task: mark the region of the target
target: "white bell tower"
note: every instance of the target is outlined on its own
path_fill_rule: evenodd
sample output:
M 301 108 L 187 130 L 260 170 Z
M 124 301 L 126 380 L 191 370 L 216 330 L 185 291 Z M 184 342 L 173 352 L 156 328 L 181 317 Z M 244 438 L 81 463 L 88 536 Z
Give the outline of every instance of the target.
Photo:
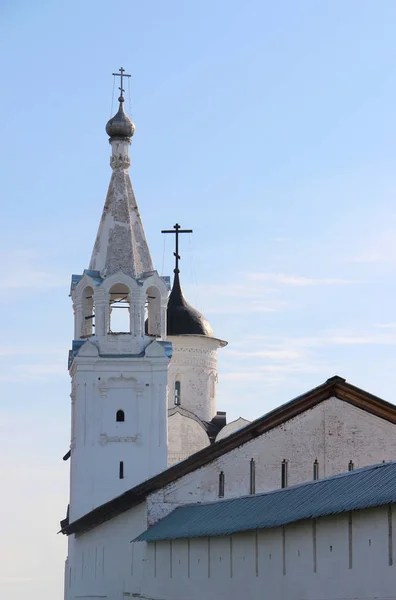
M 69 368 L 72 382 L 71 480 L 69 522 L 74 521 L 98 506 L 167 468 L 167 384 L 168 366 L 171 355 L 171 343 L 164 340 L 166 333 L 166 312 L 168 285 L 154 269 L 128 172 L 130 164 L 129 147 L 135 127 L 124 111 L 122 81 L 125 72 L 121 70 L 121 92 L 118 111 L 106 126 L 112 148 L 111 160 L 112 176 L 89 268 L 80 275 L 73 275 L 71 290 L 75 321 L 74 339 L 69 361 Z M 146 318 L 149 325 L 145 333 Z

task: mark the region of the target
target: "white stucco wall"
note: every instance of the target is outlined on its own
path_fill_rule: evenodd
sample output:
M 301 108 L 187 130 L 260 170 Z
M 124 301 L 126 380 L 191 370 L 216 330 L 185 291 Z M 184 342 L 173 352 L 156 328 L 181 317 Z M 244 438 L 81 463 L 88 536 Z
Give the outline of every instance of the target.
M 396 599 L 396 570 L 392 534 L 396 525 L 394 505 L 390 520 L 393 525 L 390 529 L 388 507 L 384 507 L 318 519 L 314 522 L 309 520 L 276 529 L 247 532 L 224 537 L 166 541 L 148 544 L 143 583 L 138 597 L 166 600 L 220 600 L 261 599 L 283 600 L 386 599 Z
M 140 589 L 146 550 L 144 544 L 130 544 L 131 540 L 145 530 L 147 522 L 146 511 L 146 504 L 142 503 L 134 508 L 82 535 L 69 537 L 69 555 L 65 571 L 65 600 L 74 600 L 78 598 L 89 598 L 93 599 L 106 598 L 110 600 L 121 600 L 124 596 L 124 592 L 130 589 L 133 581 L 134 589 Z
M 188 416 L 182 414 L 177 412 L 168 417 L 168 467 L 185 459 L 192 454 L 202 449 L 210 444 L 209 438 L 203 426 L 196 420 Z
M 285 459 L 288 463 L 288 485 L 313 480 L 313 462 L 318 461 L 320 478 L 347 471 L 349 460 L 353 461 L 356 468 L 385 461 L 396 460 L 396 426 L 336 398 L 331 398 L 274 429 L 224 455 L 198 470 L 183 477 L 149 497 L 149 522 L 154 523 L 181 503 L 210 501 L 218 498 L 219 473 L 223 471 L 225 478 L 225 497 L 235 497 L 250 493 L 250 460 L 254 458 L 255 468 L 256 492 L 262 492 L 281 487 L 281 462 Z
M 217 371 L 217 351 L 220 346 L 219 340 L 203 336 L 185 335 L 181 336 L 168 336 L 168 340 L 172 342 L 172 358 L 169 366 L 168 389 L 168 408 L 174 408 L 174 389 L 176 380 L 181 382 L 181 406 L 194 413 L 203 421 L 209 421 L 216 415 L 217 407 L 216 401 L 218 376 Z
M 72 377 L 72 423 L 70 489 L 70 522 L 75 520 L 98 506 L 167 468 L 167 436 L 166 379 L 169 360 L 160 346 L 154 342 L 147 347 L 145 358 L 120 358 L 114 360 L 93 356 L 80 355 L 75 358 L 71 371 Z M 117 410 L 124 410 L 125 422 L 116 422 Z M 119 478 L 119 467 L 121 460 L 123 464 L 123 478 Z

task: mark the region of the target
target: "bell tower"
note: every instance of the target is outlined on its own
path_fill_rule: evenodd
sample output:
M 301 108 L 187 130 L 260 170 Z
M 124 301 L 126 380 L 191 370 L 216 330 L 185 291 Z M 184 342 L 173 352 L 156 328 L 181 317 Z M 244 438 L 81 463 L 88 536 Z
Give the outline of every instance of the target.
M 168 366 L 171 355 L 171 344 L 164 339 L 166 334 L 166 308 L 169 289 L 166 279 L 159 276 L 153 265 L 129 175 L 130 160 L 129 147 L 136 127 L 124 112 L 123 79 L 130 76 L 120 69 L 121 82 L 118 113 L 107 123 L 106 129 L 111 147 L 111 179 L 89 267 L 81 275 L 72 275 L 71 292 L 74 314 L 74 338 L 69 358 L 72 392 L 71 471 L 69 520 L 74 521 L 96 507 L 165 469 L 167 465 L 167 384 Z M 145 320 L 149 325 L 145 331 Z

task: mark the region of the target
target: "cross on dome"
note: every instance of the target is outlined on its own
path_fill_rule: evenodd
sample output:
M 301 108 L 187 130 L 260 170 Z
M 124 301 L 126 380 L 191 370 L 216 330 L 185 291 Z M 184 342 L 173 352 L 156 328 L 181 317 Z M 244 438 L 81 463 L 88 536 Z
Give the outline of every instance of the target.
M 119 102 L 124 102 L 123 92 L 126 90 L 123 87 L 123 78 L 125 77 L 129 78 L 132 76 L 129 74 L 125 73 L 125 69 L 122 67 L 119 68 L 119 73 L 112 73 L 113 76 L 119 76 L 120 78 L 120 88 L 119 86 L 120 93 L 120 97 L 118 98 Z
M 181 226 L 177 223 L 173 226 L 173 230 L 161 230 L 161 233 L 166 233 L 175 234 L 175 252 L 173 253 L 175 257 L 175 266 L 174 273 L 179 273 L 179 261 L 181 257 L 180 258 L 179 251 L 179 234 L 182 233 L 192 233 L 193 231 L 194 230 L 181 229 Z

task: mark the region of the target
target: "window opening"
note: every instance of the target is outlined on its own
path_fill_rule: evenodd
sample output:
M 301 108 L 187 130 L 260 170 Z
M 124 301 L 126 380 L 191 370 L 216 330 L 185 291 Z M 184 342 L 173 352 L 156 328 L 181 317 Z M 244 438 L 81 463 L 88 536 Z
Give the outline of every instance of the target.
M 129 289 L 124 284 L 119 284 L 112 287 L 110 291 L 109 308 L 109 333 L 130 333 L 130 306 Z
M 222 470 L 219 475 L 219 482 L 218 497 L 224 497 L 225 478 L 224 473 Z
M 125 414 L 123 410 L 118 410 L 116 414 L 116 421 L 119 422 L 124 422 L 125 420 Z
M 352 460 L 350 460 L 350 462 L 348 464 L 348 471 L 353 471 L 354 469 L 354 464 Z
M 282 461 L 281 468 L 281 486 L 282 488 L 286 488 L 288 485 L 288 464 L 286 460 L 285 459 Z
M 253 458 L 250 461 L 250 494 L 255 494 L 255 462 Z
M 175 380 L 174 395 L 174 404 L 178 406 L 179 405 L 181 404 L 181 383 L 178 379 L 176 382 Z
M 318 480 L 319 478 L 319 465 L 317 460 L 316 458 L 313 464 L 313 478 L 314 480 Z
M 122 461 L 120 461 L 119 466 L 119 479 L 123 479 L 124 477 L 124 462 Z
M 93 298 L 93 290 L 91 287 L 87 287 L 83 293 L 83 319 L 81 337 L 88 337 L 94 334 L 95 321 L 95 310 Z
M 161 335 L 161 301 L 160 294 L 159 290 L 155 287 L 151 287 L 147 289 L 146 295 L 145 318 L 145 322 L 147 322 L 147 329 L 146 333 L 151 336 L 160 337 Z

